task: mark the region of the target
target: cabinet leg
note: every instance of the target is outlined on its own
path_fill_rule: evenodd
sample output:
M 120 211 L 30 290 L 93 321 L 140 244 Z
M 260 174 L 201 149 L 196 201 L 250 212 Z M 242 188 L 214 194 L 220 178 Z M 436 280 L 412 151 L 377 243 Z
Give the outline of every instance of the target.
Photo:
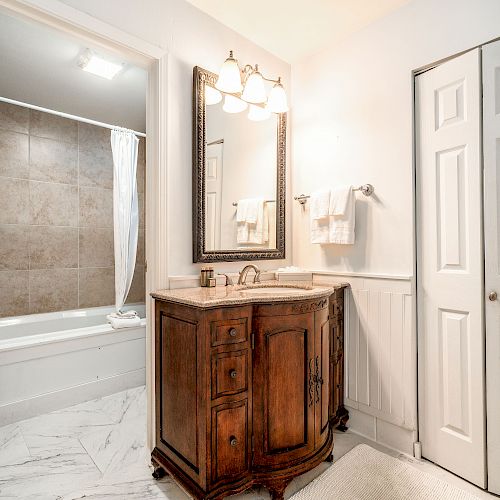
M 159 480 L 166 476 L 168 474 L 167 473 L 163 467 L 162 467 L 158 464 L 154 462 L 152 462 L 153 468 L 154 466 L 154 472 L 153 470 L 152 476 L 154 479 Z
M 266 486 L 271 496 L 272 500 L 284 500 L 284 493 L 288 485 L 291 480 L 290 479 L 286 480 L 279 480 L 267 483 Z
M 344 432 L 348 430 L 348 427 L 346 426 L 347 422 L 349 419 L 349 413 L 342 405 L 337 412 L 337 414 L 339 418 L 339 423 L 337 426 L 337 430 Z
M 325 462 L 327 462 L 332 463 L 334 460 L 334 456 L 332 452 L 331 454 L 326 457 Z

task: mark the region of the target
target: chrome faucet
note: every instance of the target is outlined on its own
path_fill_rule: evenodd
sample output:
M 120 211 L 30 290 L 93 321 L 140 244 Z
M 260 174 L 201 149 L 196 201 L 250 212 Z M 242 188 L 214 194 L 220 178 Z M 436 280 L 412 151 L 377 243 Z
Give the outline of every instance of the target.
M 251 264 L 245 266 L 239 274 L 238 285 L 246 284 L 246 280 L 249 270 L 252 269 L 255 271 L 254 281 L 252 282 L 257 283 L 261 282 L 260 281 L 260 276 L 261 272 L 255 265 Z

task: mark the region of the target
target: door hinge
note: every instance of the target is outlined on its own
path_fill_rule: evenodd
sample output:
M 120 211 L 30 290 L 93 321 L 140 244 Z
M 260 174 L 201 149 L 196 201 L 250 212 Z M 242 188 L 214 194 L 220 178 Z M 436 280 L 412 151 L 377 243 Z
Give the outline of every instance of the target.
M 253 454 L 254 451 L 254 436 L 252 433 L 251 440 L 251 450 Z
M 255 335 L 253 332 L 251 335 L 251 348 L 252 350 L 255 349 Z
M 144 263 L 144 272 L 147 272 L 147 259 Z

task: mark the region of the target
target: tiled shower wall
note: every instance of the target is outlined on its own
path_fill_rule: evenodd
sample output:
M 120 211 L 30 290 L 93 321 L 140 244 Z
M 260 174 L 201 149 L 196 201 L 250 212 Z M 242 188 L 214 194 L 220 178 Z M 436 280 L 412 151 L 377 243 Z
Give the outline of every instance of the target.
M 113 168 L 110 141 L 110 130 L 9 104 L 0 103 L 0 316 L 7 316 L 56 311 L 114 304 L 113 202 Z M 139 146 L 138 179 L 140 222 L 138 255 L 133 283 L 127 302 L 143 302 L 145 297 L 144 272 L 144 204 L 145 142 L 142 138 Z

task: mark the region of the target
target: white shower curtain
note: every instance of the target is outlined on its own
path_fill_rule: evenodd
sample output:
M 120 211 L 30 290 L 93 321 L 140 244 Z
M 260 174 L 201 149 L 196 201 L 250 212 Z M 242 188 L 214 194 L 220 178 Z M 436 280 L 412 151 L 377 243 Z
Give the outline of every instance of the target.
M 112 129 L 111 134 L 111 140 L 114 168 L 113 199 L 115 274 L 115 302 L 116 312 L 119 313 L 124 304 L 129 292 L 134 272 L 137 251 L 138 231 L 138 201 L 136 171 L 137 171 L 138 139 L 132 131 L 121 129 Z

